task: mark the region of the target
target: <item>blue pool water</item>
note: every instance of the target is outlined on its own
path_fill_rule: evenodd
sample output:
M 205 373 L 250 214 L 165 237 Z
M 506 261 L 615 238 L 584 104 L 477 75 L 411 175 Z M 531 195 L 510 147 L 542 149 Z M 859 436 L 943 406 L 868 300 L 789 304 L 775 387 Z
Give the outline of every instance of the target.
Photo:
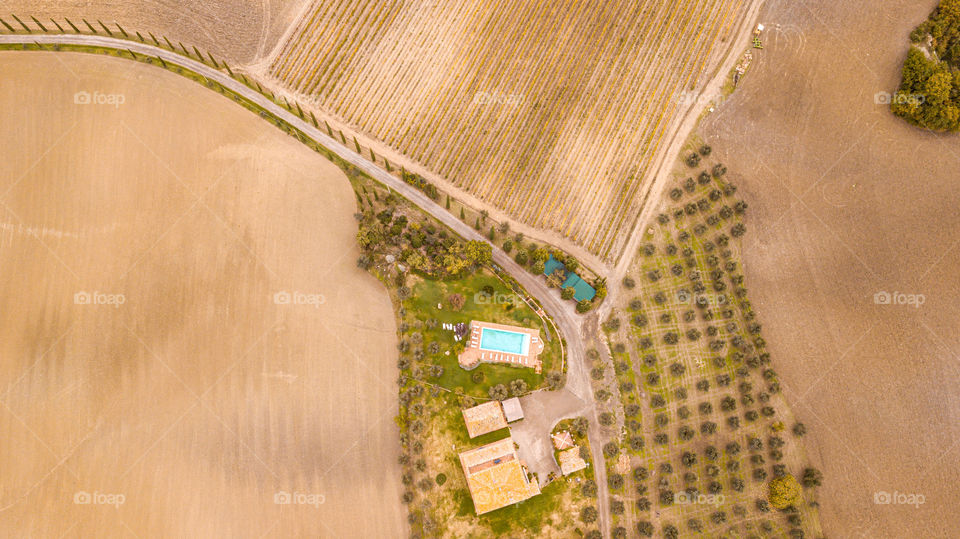
M 519 355 L 526 355 L 528 351 L 529 341 L 529 337 L 527 334 L 490 328 L 481 328 L 480 348 L 486 350 Z

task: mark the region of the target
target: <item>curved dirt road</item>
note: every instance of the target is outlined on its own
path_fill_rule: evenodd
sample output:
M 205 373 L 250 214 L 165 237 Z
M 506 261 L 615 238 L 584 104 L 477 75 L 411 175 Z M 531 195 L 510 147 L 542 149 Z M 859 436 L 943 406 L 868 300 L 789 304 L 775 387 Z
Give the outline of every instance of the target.
M 95 35 L 60 34 L 0 35 L 0 43 L 11 44 L 72 45 L 106 47 L 161 58 L 165 62 L 183 67 L 214 81 L 263 108 L 302 132 L 339 157 L 395 191 L 446 225 L 467 240 L 487 241 L 486 238 L 451 214 L 416 188 L 402 181 L 301 118 L 230 76 L 207 65 L 177 53 L 139 42 Z M 606 474 L 599 436 L 596 407 L 592 397 L 581 332 L 582 328 L 581 318 L 574 311 L 570 302 L 564 301 L 541 280 L 514 262 L 512 258 L 494 245 L 493 250 L 493 261 L 514 277 L 543 307 L 556 323 L 567 343 L 568 364 L 567 385 L 558 393 L 585 402 L 579 412 L 590 420 L 590 435 L 595 474 L 598 487 L 598 506 L 600 529 L 605 537 L 609 537 L 609 494 L 606 488 Z

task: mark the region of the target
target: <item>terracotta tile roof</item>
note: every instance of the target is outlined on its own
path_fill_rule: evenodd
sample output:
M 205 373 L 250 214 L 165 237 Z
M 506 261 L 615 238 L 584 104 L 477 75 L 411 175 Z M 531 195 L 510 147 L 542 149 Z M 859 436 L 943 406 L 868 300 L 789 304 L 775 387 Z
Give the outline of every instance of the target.
M 472 438 L 507 427 L 507 422 L 503 411 L 499 401 L 494 400 L 462 411 L 467 430 L 470 438 Z
M 520 502 L 540 493 L 537 481 L 529 482 L 525 470 L 518 459 L 514 446 L 513 438 L 508 438 L 461 453 L 459 457 L 475 507 L 478 515 Z
M 586 462 L 579 456 L 579 447 L 576 446 L 571 448 L 564 450 L 559 453 L 559 462 L 562 474 L 567 475 L 583 469 L 586 467 Z

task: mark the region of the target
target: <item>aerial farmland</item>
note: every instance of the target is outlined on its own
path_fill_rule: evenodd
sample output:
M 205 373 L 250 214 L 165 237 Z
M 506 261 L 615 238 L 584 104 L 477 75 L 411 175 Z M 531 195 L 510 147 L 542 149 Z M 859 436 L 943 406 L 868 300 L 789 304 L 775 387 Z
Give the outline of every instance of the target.
M 617 259 L 633 225 L 674 124 L 706 84 L 726 54 L 753 3 L 742 0 L 663 2 L 506 2 L 422 3 L 327 0 L 316 2 L 270 62 L 270 73 L 282 86 L 340 122 L 380 143 L 378 147 L 473 197 L 477 203 L 507 218 L 549 231 L 607 259 Z
M 960 435 L 956 273 L 960 228 L 956 211 L 960 121 L 960 0 L 898 1 L 877 6 L 784 0 L 502 1 L 361 0 L 67 1 L 10 0 L 0 14 L 0 505 L 0 537 L 643 538 L 954 537 L 959 526 L 953 498 Z

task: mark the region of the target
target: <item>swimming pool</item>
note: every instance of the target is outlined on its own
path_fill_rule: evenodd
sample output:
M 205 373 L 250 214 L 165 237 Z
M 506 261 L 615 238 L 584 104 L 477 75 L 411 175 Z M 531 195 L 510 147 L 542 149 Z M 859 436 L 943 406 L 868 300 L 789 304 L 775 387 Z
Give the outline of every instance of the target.
M 482 328 L 479 348 L 485 350 L 520 355 L 527 355 L 529 348 L 529 334 L 490 328 Z

